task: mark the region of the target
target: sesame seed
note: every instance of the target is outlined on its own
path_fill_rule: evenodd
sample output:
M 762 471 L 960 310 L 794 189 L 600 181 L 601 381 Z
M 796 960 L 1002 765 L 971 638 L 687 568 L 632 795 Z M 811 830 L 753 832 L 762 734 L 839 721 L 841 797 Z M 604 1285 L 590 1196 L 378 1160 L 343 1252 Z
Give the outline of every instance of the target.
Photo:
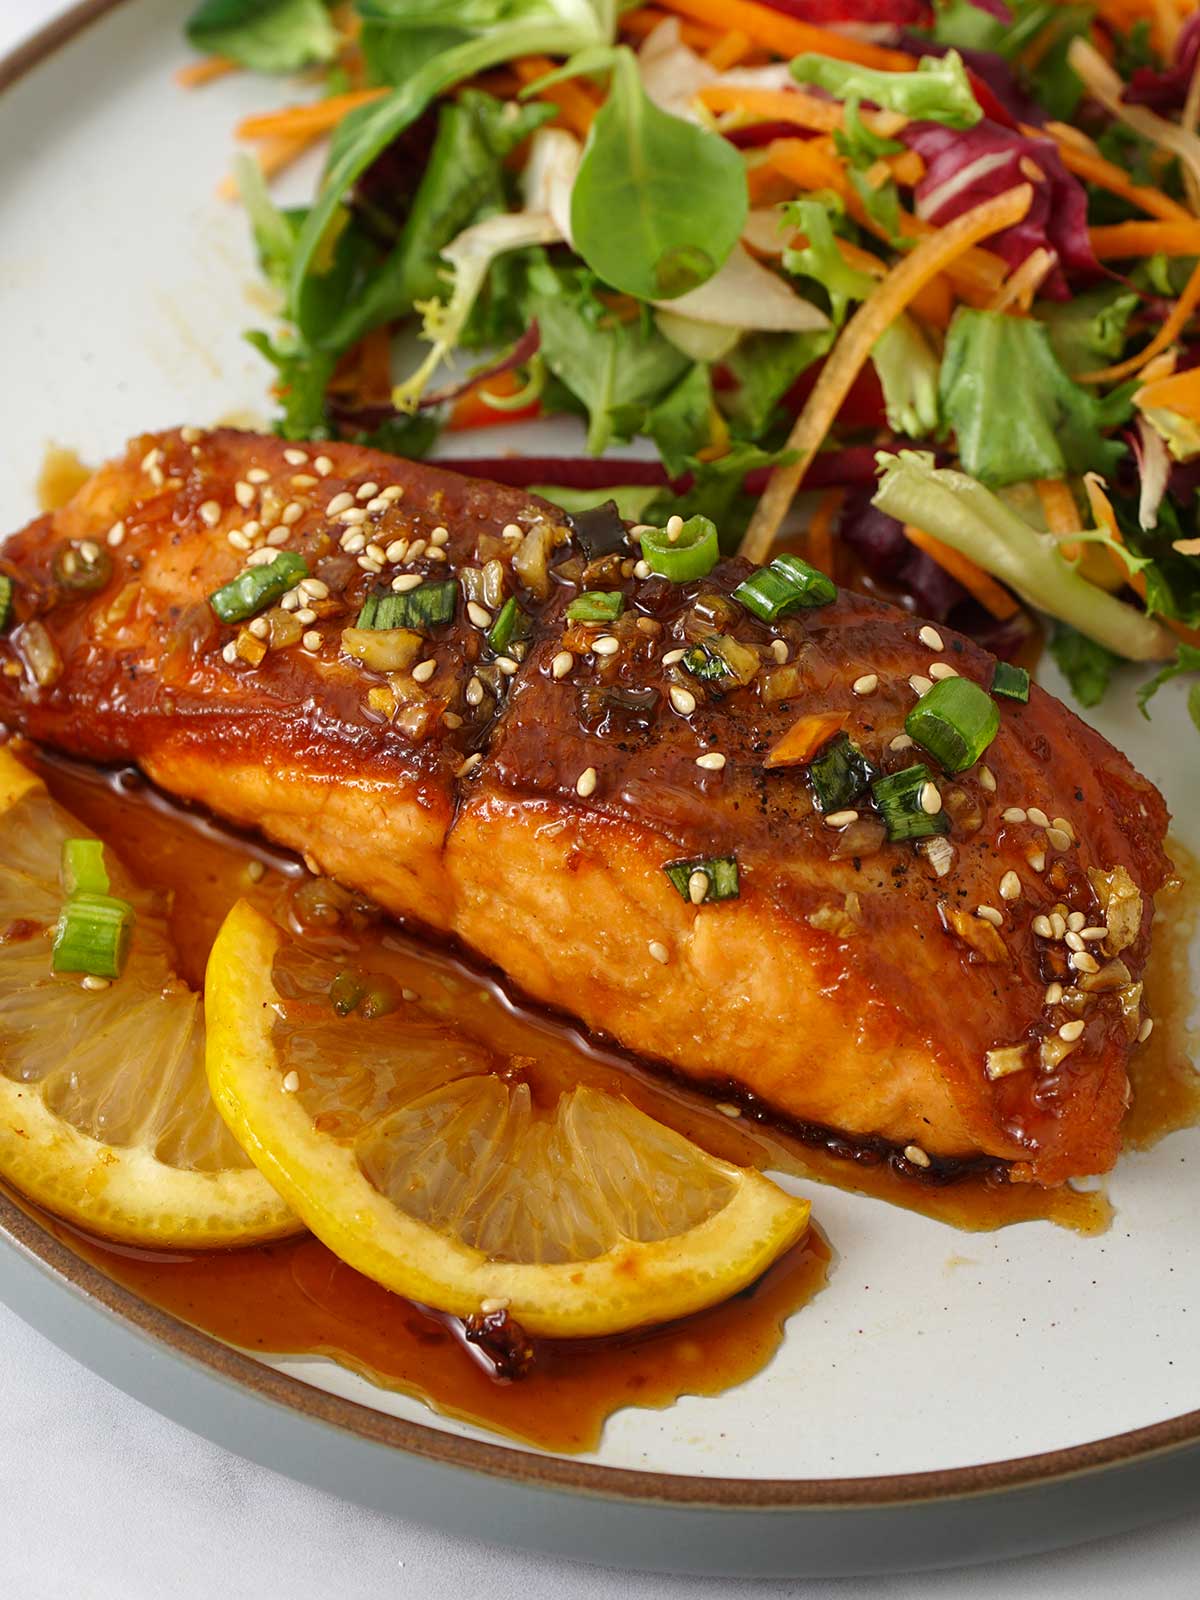
M 669 691 L 669 698 L 672 706 L 676 712 L 683 716 L 689 716 L 695 711 L 697 702 L 695 696 L 689 691 L 679 686 L 672 685 Z
M 400 593 L 409 592 L 419 587 L 423 580 L 418 574 L 403 574 L 394 578 L 391 583 L 392 592 Z
M 1074 911 L 1069 914 L 1067 918 L 1067 927 L 1073 932 L 1079 932 L 1086 924 L 1086 918 L 1082 912 L 1078 911 Z
M 1054 937 L 1052 924 L 1046 915 L 1042 914 L 1033 917 L 1031 925 L 1032 931 L 1041 938 L 1050 939 Z
M 260 467 L 256 467 L 249 470 L 246 474 L 246 480 L 252 484 L 261 484 L 269 480 L 271 474 L 266 470 Z
M 317 619 L 317 613 L 307 606 L 296 610 L 295 615 L 296 620 L 303 625 L 307 626 Z
M 1072 826 L 1068 819 L 1061 817 L 1056 817 L 1052 819 L 1052 826 L 1057 829 L 1067 834 L 1072 841 L 1074 840 L 1074 831 Z
M 370 555 L 364 554 L 357 557 L 357 565 L 363 570 L 377 575 L 381 570 L 381 563 L 375 560 Z
M 306 577 L 300 581 L 297 586 L 303 593 L 316 600 L 323 600 L 328 598 L 329 592 L 327 585 L 321 580 L 314 577 Z
M 1005 809 L 1001 816 L 1003 820 L 1010 823 L 1024 823 L 1028 818 L 1028 814 L 1024 809 L 1017 807 L 1010 807 Z
M 443 526 L 439 525 L 433 529 L 429 537 L 429 543 L 436 547 L 444 546 L 448 541 L 450 536 L 448 530 Z
M 295 448 L 286 448 L 283 453 L 284 460 L 290 465 L 297 466 L 306 464 L 308 460 L 307 454 L 302 450 Z
M 297 474 L 292 477 L 290 481 L 293 488 L 302 490 L 311 488 L 315 486 L 319 480 L 310 474 Z
M 294 589 L 282 595 L 280 602 L 281 607 L 290 612 L 294 612 L 298 607 L 300 603 L 300 597 L 298 591 Z
M 929 667 L 928 674 L 931 679 L 938 680 L 944 680 L 959 675 L 956 669 L 948 663 L 940 662 L 934 662 Z
M 385 510 L 389 502 L 381 496 L 378 496 L 368 501 L 365 508 L 368 512 L 373 513 L 379 512 Z
M 633 575 L 640 580 L 648 579 L 651 576 L 652 570 L 648 563 L 644 559 L 636 562 L 633 568 Z
M 281 525 L 270 530 L 267 535 L 266 544 L 272 547 L 279 547 L 287 543 L 290 533 L 289 528 Z
M 677 514 L 669 517 L 665 530 L 669 542 L 676 542 L 682 533 L 684 524 L 682 517 Z
M 662 631 L 662 624 L 652 617 L 640 616 L 636 620 L 636 626 L 639 631 L 650 637 L 657 637 Z
M 611 635 L 601 635 L 592 641 L 591 649 L 594 654 L 605 657 L 613 655 L 620 649 L 619 641 Z
M 468 617 L 472 624 L 481 629 L 490 627 L 493 620 L 491 612 L 477 602 L 469 601 L 466 608 Z
M 1099 965 L 1095 958 L 1085 951 L 1073 953 L 1070 959 L 1070 964 L 1077 971 L 1090 974 L 1099 972 Z
M 110 529 L 106 537 L 106 542 L 110 548 L 117 548 L 122 544 L 126 536 L 126 526 L 123 520 L 119 520 Z
M 713 771 L 719 771 L 725 768 L 727 757 L 721 752 L 708 752 L 697 757 L 695 764 L 702 769 Z
M 1045 992 L 1045 1004 L 1047 1007 L 1056 1005 L 1062 1000 L 1064 992 L 1063 987 L 1061 983 L 1054 982 L 1049 985 Z
M 331 459 L 326 455 L 321 455 L 314 460 L 312 464 L 319 476 L 323 477 L 327 476 L 331 473 L 333 466 Z
M 302 517 L 304 508 L 300 502 L 293 500 L 286 504 L 280 516 L 280 522 L 285 526 L 291 526 Z
M 1080 930 L 1080 935 L 1083 940 L 1089 942 L 1097 942 L 1107 937 L 1109 931 L 1106 925 L 1086 926 Z
M 575 663 L 575 656 L 570 652 L 565 650 L 557 653 L 551 663 L 551 674 L 556 679 L 561 679 L 569 674 Z
M 719 1113 L 729 1118 L 740 1118 L 742 1114 L 741 1108 L 734 1104 L 726 1102 L 717 1102 L 714 1107 Z
M 274 552 L 267 548 L 259 548 L 250 552 L 246 560 L 246 567 L 251 568 L 267 564 L 274 560 Z
M 368 514 L 365 509 L 358 507 L 354 507 L 339 513 L 339 519 L 345 526 L 360 526 L 368 520 Z
M 936 652 L 942 651 L 944 647 L 943 639 L 936 629 L 929 625 L 925 625 L 920 629 L 918 637 L 928 648 Z
M 903 1154 L 905 1159 L 911 1164 L 923 1169 L 931 1167 L 931 1160 L 928 1154 L 919 1146 L 915 1144 L 910 1144 L 904 1147 Z
M 426 557 L 429 561 L 446 563 L 447 559 L 446 550 L 436 547 L 429 547 L 426 553 Z
M 250 483 L 244 481 L 240 481 L 235 484 L 234 494 L 239 505 L 246 509 L 253 505 L 256 498 L 256 491 Z
M 354 506 L 354 499 L 352 495 L 344 491 L 336 494 L 330 499 L 326 507 L 326 514 L 331 517 L 336 516 Z
M 241 529 L 233 529 L 227 533 L 227 542 L 239 550 L 245 551 L 250 549 L 251 541 Z
M 203 430 L 193 426 L 185 426 L 180 429 L 180 438 L 182 442 L 189 444 L 193 444 L 199 441 L 203 436 Z
M 920 696 L 927 694 L 932 687 L 932 680 L 928 677 L 919 674 L 915 674 L 909 677 L 909 684 L 913 691 Z
M 381 497 L 390 502 L 396 502 L 403 498 L 404 492 L 403 486 L 395 484 L 384 487 L 381 491 Z
M 698 869 L 689 875 L 688 884 L 688 894 L 691 904 L 701 904 L 708 895 L 710 885 L 710 880 L 704 871 Z
M 442 713 L 441 719 L 444 725 L 452 730 L 456 730 L 463 725 L 463 719 L 457 714 L 448 710 Z
M 380 566 L 384 565 L 387 561 L 385 550 L 377 543 L 371 542 L 366 545 L 366 553 L 370 559 L 374 561 Z
M 427 545 L 427 541 L 423 539 L 416 539 L 411 544 L 408 553 L 408 559 L 411 561 L 416 559 L 425 552 Z
M 1027 859 L 1032 869 L 1039 873 L 1043 872 L 1045 868 L 1046 859 L 1044 851 L 1035 851 L 1028 854 Z
M 455 776 L 460 778 L 469 774 L 481 763 L 483 758 L 481 753 L 477 752 L 468 756 L 456 771 Z
M 223 648 L 221 653 L 224 661 L 228 664 L 233 665 L 237 658 L 236 645 L 234 641 L 229 641 Z
M 662 664 L 666 666 L 674 665 L 681 661 L 687 653 L 686 649 L 673 649 L 665 653 L 662 658 Z
M 990 905 L 983 904 L 976 907 L 977 916 L 997 927 L 1003 926 L 1003 914 L 996 908 Z
M 431 658 L 427 658 L 414 667 L 411 674 L 414 680 L 419 683 L 428 682 L 433 676 L 436 670 L 436 661 Z
M 996 789 L 996 779 L 989 766 L 984 765 L 979 768 L 978 779 L 981 788 L 987 792 L 994 793 Z
M 771 641 L 771 650 L 775 660 L 780 664 L 784 664 L 788 661 L 789 653 L 789 647 L 785 640 L 777 638 Z
M 408 541 L 400 537 L 388 544 L 385 551 L 386 560 L 391 563 L 398 563 L 403 560 L 408 548 Z
M 856 695 L 867 696 L 874 692 L 878 685 L 878 674 L 870 673 L 862 676 L 855 680 L 852 686 L 853 691 Z
M 935 815 L 942 811 L 942 797 L 935 783 L 928 780 L 922 786 L 919 797 L 922 810 L 929 815 Z
M 262 881 L 265 876 L 266 868 L 263 862 L 256 860 L 252 860 L 247 864 L 246 873 L 250 881 L 256 883 Z
M 1074 952 L 1082 952 L 1085 948 L 1085 942 L 1078 933 L 1072 930 L 1066 933 L 1064 937 L 1064 941 L 1069 949 Z
M 823 821 L 825 826 L 832 829 L 840 829 L 848 826 L 859 819 L 859 812 L 854 809 L 843 809 L 825 815 Z
M 477 706 L 481 704 L 484 697 L 484 688 L 480 679 L 476 676 L 472 676 L 468 682 L 464 691 L 464 699 L 469 706 Z
M 889 749 L 897 752 L 912 747 L 914 743 L 913 739 L 905 733 L 901 733 L 894 737 L 889 743 Z
M 1061 914 L 1056 911 L 1050 914 L 1049 919 L 1052 929 L 1053 937 L 1057 939 L 1062 939 L 1066 932 L 1066 925 L 1065 920 Z
M 493 1297 L 488 1297 L 481 1300 L 480 1305 L 480 1313 L 485 1316 L 492 1316 L 508 1309 L 510 1302 L 507 1298 Z
M 525 535 L 524 530 L 516 523 L 510 522 L 503 527 L 502 532 L 502 537 L 509 539 L 523 539 Z
M 1036 826 L 1045 828 L 1049 826 L 1049 819 L 1045 812 L 1038 808 L 1034 807 L 1030 807 L 1027 812 L 1028 820 Z
M 302 643 L 305 650 L 314 653 L 320 649 L 322 644 L 322 637 L 319 631 L 311 628 L 302 635 Z M 298 613 L 302 620 L 312 620 L 305 619 Z
M 598 777 L 595 767 L 589 766 L 579 775 L 575 785 L 576 793 L 582 798 L 590 797 L 595 791 Z
M 282 1087 L 285 1092 L 294 1093 L 299 1090 L 300 1082 L 299 1075 L 295 1070 L 291 1070 L 284 1077 L 282 1081 Z
M 365 548 L 366 542 L 365 535 L 358 531 L 352 530 L 343 534 L 339 541 L 342 548 L 348 553 L 357 554 Z
M 499 671 L 506 676 L 512 676 L 518 671 L 518 662 L 510 656 L 505 655 L 501 655 L 495 658 L 495 664 Z
M 248 625 L 248 631 L 254 636 L 261 639 L 268 637 L 270 630 L 270 625 L 266 617 L 260 616 L 251 620 Z
M 1052 826 L 1046 830 L 1047 841 L 1051 847 L 1059 851 L 1065 851 L 1070 848 L 1072 841 L 1070 835 L 1062 830 Z
M 1015 872 L 1010 870 L 1006 872 L 1000 880 L 999 891 L 1002 898 L 1006 900 L 1014 900 L 1020 897 L 1021 891 L 1021 881 Z
M 670 961 L 670 954 L 666 945 L 659 941 L 649 941 L 648 950 L 651 957 L 657 962 L 664 965 Z
M 215 527 L 220 521 L 222 516 L 222 509 L 218 502 L 210 499 L 201 504 L 198 511 L 201 520 L 209 528 Z
M 1067 1042 L 1074 1042 L 1080 1038 L 1085 1028 L 1085 1023 L 1083 1019 L 1075 1019 L 1061 1025 L 1058 1031 L 1060 1038 Z
M 82 986 L 85 990 L 94 991 L 99 991 L 109 988 L 111 980 L 101 976 L 89 974 L 82 978 Z
M 356 498 L 360 501 L 369 501 L 377 495 L 379 486 L 374 481 L 368 481 L 359 486 L 356 492 Z
M 1139 1043 L 1145 1042 L 1149 1037 L 1153 1030 L 1154 1026 L 1154 1019 L 1150 1017 L 1146 1017 L 1142 1022 L 1138 1032 L 1137 1039 Z

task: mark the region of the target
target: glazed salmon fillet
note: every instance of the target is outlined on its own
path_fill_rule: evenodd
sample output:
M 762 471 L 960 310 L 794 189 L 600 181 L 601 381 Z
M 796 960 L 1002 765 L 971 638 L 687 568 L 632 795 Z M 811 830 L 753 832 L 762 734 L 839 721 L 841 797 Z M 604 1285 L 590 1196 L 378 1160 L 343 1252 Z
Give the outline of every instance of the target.
M 1050 1184 L 1111 1166 L 1128 1097 L 1127 1058 L 1147 1029 L 1140 996 L 1156 893 L 1168 875 L 1163 799 L 1118 751 L 1035 685 L 1027 702 L 999 698 L 1000 730 L 981 761 L 952 777 L 906 738 L 903 721 L 931 680 L 954 673 L 989 688 L 996 663 L 972 641 L 850 592 L 766 623 L 730 596 L 754 569 L 734 559 L 687 583 L 650 574 L 615 517 L 572 519 L 531 495 L 345 444 L 296 445 L 237 431 L 186 429 L 138 438 L 66 505 L 6 540 L 0 570 L 13 581 L 13 613 L 0 645 L 0 720 L 12 730 L 103 763 L 134 762 L 165 789 L 301 853 L 310 866 L 497 964 L 527 993 L 676 1072 L 791 1121 L 894 1150 L 897 1165 L 936 1176 L 976 1157 L 1007 1163 L 1012 1177 Z M 823 816 L 806 763 L 776 764 L 783 735 L 826 715 L 883 775 L 928 763 L 922 807 L 944 817 L 948 831 L 893 843 L 870 796 Z M 233 621 L 219 619 L 210 595 L 291 553 L 290 588 Z M 417 624 L 359 629 L 360 611 L 416 594 Z M 604 619 L 568 617 L 573 600 L 599 590 Z

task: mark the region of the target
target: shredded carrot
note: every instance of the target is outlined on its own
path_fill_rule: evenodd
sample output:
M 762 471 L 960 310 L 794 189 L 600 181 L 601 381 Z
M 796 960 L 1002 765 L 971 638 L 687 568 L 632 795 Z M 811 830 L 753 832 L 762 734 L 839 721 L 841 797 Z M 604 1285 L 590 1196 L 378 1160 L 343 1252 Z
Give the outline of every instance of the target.
M 351 91 L 306 104 L 283 108 L 277 111 L 255 115 L 243 119 L 236 127 L 237 138 L 248 140 L 279 137 L 297 137 L 303 134 L 322 134 L 330 131 L 351 111 L 362 105 L 367 104 L 392 92 L 383 87 Z
M 1142 409 L 1169 409 L 1200 421 L 1200 368 L 1193 368 L 1159 378 L 1146 384 L 1135 393 L 1135 403 Z
M 662 0 L 665 7 L 714 28 L 720 35 L 735 30 L 786 58 L 810 52 L 893 71 L 912 71 L 912 57 L 797 20 L 791 16 L 747 0 Z
M 196 88 L 239 70 L 238 64 L 231 59 L 218 55 L 212 55 L 179 69 L 175 75 L 175 82 L 182 88 Z
M 712 47 L 705 52 L 704 58 L 709 66 L 722 73 L 743 62 L 752 49 L 752 41 L 742 32 L 735 30 L 718 39 Z
M 1002 312 L 1014 307 L 1023 312 L 1028 312 L 1039 287 L 1058 264 L 1058 256 L 1054 250 L 1040 247 L 1033 251 L 1015 268 L 990 302 L 987 309 Z
M 1149 223 L 1129 222 L 1091 228 L 1088 236 L 1094 252 L 1099 259 L 1128 259 L 1159 254 L 1175 257 L 1200 255 L 1200 219 L 1187 222 L 1157 222 Z
M 769 90 L 733 84 L 710 84 L 699 89 L 698 98 L 707 108 L 715 112 L 739 111 L 754 120 L 788 122 L 812 131 L 830 133 L 843 127 L 845 119 L 844 107 L 834 101 L 821 99 L 802 90 Z M 862 113 L 864 123 L 871 131 L 889 137 L 906 123 L 906 118 L 889 112 Z
M 834 520 L 840 510 L 844 497 L 844 490 L 835 488 L 824 492 L 809 524 L 807 532 L 807 546 L 808 560 L 821 571 L 832 574 L 835 558 L 832 532 Z
M 837 154 L 831 138 L 819 137 L 811 139 L 777 139 L 768 148 L 768 164 L 804 190 L 831 189 L 848 200 L 852 193 L 845 165 Z
M 1200 263 L 1198 263 L 1182 293 L 1152 339 L 1141 351 L 1124 361 L 1108 367 L 1079 375 L 1076 382 L 1114 382 L 1123 380 L 1138 371 L 1152 359 L 1173 344 L 1183 331 L 1200 301 Z
M 1069 560 L 1078 560 L 1083 548 L 1076 542 L 1068 542 L 1081 528 L 1080 516 L 1071 489 L 1064 479 L 1040 479 L 1034 485 L 1050 532 L 1061 541 L 1062 555 Z
M 920 243 L 896 264 L 869 295 L 842 332 L 792 430 L 786 446 L 800 458 L 789 466 L 775 467 L 753 515 L 740 552 L 755 563 L 764 560 L 802 480 L 878 338 L 928 282 L 946 270 L 976 242 L 1018 222 L 1027 214 L 1034 192 L 1026 183 L 972 208 Z
M 1157 189 L 1134 184 L 1120 168 L 1097 153 L 1089 152 L 1077 143 L 1054 130 L 1053 136 L 1063 163 L 1073 174 L 1126 200 L 1148 214 L 1169 221 L 1189 221 L 1191 215 L 1184 207 Z M 1046 130 L 1023 126 L 1021 131 L 1031 137 L 1043 137 L 1056 126 L 1051 124 Z
M 319 133 L 310 133 L 294 137 L 279 137 L 262 141 L 255 153 L 264 178 L 269 179 L 276 177 L 304 155 L 323 136 Z M 217 192 L 221 198 L 235 202 L 239 196 L 238 186 L 235 179 L 230 175 L 221 180 Z
M 954 578 L 997 620 L 1007 620 L 1018 613 L 1020 607 L 1015 598 L 983 569 L 970 559 L 923 530 L 911 525 L 904 525 L 904 534 L 911 543 L 926 553 L 945 571 Z
M 668 18 L 667 13 L 647 7 L 623 13 L 619 20 L 621 30 L 639 40 L 645 39 Z M 716 46 L 725 30 L 713 30 L 687 20 L 680 20 L 680 35 L 682 42 L 697 52 L 703 54 Z
M 806 763 L 833 737 L 843 729 L 849 717 L 846 712 L 811 713 L 801 717 L 776 742 L 767 753 L 764 763 L 765 768 L 772 769 Z
M 893 179 L 905 187 L 914 188 L 924 178 L 926 167 L 923 159 L 914 149 L 906 151 L 884 158 L 882 164 Z
M 1114 542 L 1121 545 L 1125 543 L 1102 480 L 1095 473 L 1087 473 L 1083 479 L 1093 518 L 1098 526 L 1107 531 Z M 1111 548 L 1106 551 L 1123 581 L 1145 602 L 1147 595 L 1147 583 L 1141 571 L 1130 571 L 1123 559 Z M 1200 648 L 1200 630 L 1163 615 L 1160 620 L 1183 641 Z
M 598 108 L 597 101 L 582 85 L 574 81 L 564 81 L 538 91 L 539 97 L 558 107 L 558 118 L 568 129 L 582 139 L 586 138 Z M 514 61 L 514 71 L 525 85 L 532 83 L 554 71 L 557 64 L 546 57 L 532 56 Z

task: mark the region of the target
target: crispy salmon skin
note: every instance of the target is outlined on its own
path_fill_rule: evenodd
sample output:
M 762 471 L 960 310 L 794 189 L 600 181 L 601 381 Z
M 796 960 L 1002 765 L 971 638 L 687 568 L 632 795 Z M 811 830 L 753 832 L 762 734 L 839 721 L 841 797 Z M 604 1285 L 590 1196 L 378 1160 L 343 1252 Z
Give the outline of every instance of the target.
M 493 960 L 529 993 L 697 1081 L 737 1086 L 783 1116 L 896 1146 L 915 1167 L 982 1155 L 1010 1163 L 1012 1176 L 1049 1184 L 1109 1167 L 1128 1097 L 1126 1062 L 1146 1024 L 1139 1002 L 1156 892 L 1168 874 L 1163 799 L 1117 750 L 1035 685 L 1027 703 L 1000 698 L 1000 731 L 980 762 L 952 777 L 906 739 L 904 718 L 932 679 L 954 673 L 989 688 L 995 660 L 969 640 L 853 593 L 764 623 L 731 596 L 753 569 L 732 559 L 689 583 L 654 576 L 614 517 L 575 524 L 537 497 L 346 444 L 297 445 L 237 431 L 186 429 L 138 438 L 65 506 L 7 539 L 0 568 L 14 583 L 13 616 L 0 644 L 0 719 L 12 729 L 100 762 L 136 762 L 163 787 L 301 852 L 310 865 Z M 869 793 L 832 815 L 820 811 L 806 761 L 787 761 L 809 731 L 842 729 L 879 773 L 930 765 L 928 802 L 949 828 L 922 841 L 892 842 Z M 225 622 L 209 596 L 283 553 L 295 554 L 289 589 Z M 363 605 L 406 594 L 437 602 L 405 627 L 356 628 Z M 736 864 L 736 895 L 692 865 L 718 859 Z M 568 616 L 572 600 L 600 591 L 604 620 Z

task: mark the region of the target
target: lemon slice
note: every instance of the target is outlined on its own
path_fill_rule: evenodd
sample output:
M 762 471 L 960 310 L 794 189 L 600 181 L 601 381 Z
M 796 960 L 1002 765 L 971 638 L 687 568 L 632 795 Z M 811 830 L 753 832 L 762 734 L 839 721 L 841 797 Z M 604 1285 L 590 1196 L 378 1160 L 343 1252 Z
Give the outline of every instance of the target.
M 94 989 L 76 976 L 51 974 L 51 941 L 62 901 L 59 868 L 62 840 L 91 834 L 53 801 L 43 784 L 5 748 L 0 748 L 0 1175 L 33 1200 L 99 1235 L 131 1243 L 187 1248 L 244 1244 L 295 1232 L 301 1224 L 243 1153 L 212 1106 L 204 1073 L 203 1003 L 172 973 L 170 941 L 153 897 L 131 884 L 111 850 L 105 853 L 115 893 L 133 902 L 137 914 L 130 954 L 120 979 Z
M 339 964 L 293 944 L 245 901 L 237 904 L 214 943 L 207 973 L 208 1069 L 213 1098 L 249 1155 L 318 1237 L 343 1260 L 392 1291 L 460 1317 L 505 1308 L 531 1335 L 600 1336 L 679 1317 L 727 1298 L 752 1281 L 807 1230 L 809 1207 L 757 1173 L 719 1161 L 616 1096 L 579 1087 L 541 1108 L 520 1076 L 498 1074 L 490 1052 L 468 1040 L 448 1044 L 443 1025 L 410 1006 L 371 1021 L 335 1015 L 328 992 Z

